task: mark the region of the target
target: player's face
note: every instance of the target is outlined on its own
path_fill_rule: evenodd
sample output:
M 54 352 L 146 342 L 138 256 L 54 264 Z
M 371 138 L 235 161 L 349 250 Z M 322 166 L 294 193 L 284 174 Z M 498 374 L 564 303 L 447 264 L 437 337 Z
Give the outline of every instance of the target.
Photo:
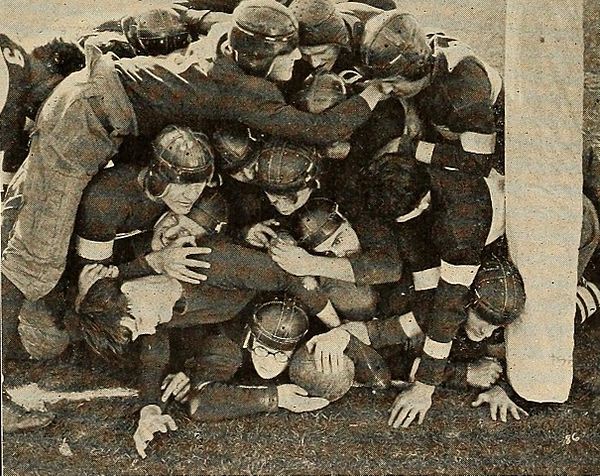
M 171 211 L 180 215 L 186 215 L 191 209 L 193 205 L 200 196 L 207 184 L 207 182 L 200 182 L 202 183 L 188 184 L 168 184 L 161 198 Z
M 360 243 L 357 234 L 348 222 L 346 221 L 325 241 L 314 248 L 314 252 L 325 254 L 331 254 L 337 257 L 345 257 L 357 252 L 360 251 Z
M 276 56 L 271 65 L 267 77 L 272 80 L 282 82 L 291 80 L 294 64 L 294 63 L 302 57 L 300 50 L 297 48 L 288 54 Z
M 331 44 L 323 44 L 325 45 L 307 46 L 301 46 L 300 49 L 303 60 L 310 64 L 314 68 L 321 68 L 330 71 L 333 67 L 338 58 L 341 49 L 339 45 Z
M 465 325 L 465 331 L 469 339 L 473 341 L 478 342 L 490 337 L 499 326 L 494 325 L 480 318 L 474 310 L 468 308 L 468 316 Z
M 271 379 L 276 377 L 282 373 L 287 367 L 294 350 L 288 351 L 284 351 L 273 349 L 262 344 L 253 339 L 253 342 L 251 348 L 251 359 L 254 367 L 258 375 L 264 379 Z
M 285 194 L 274 194 L 269 192 L 265 192 L 271 204 L 276 208 L 279 213 L 286 216 L 290 215 L 303 206 L 307 202 L 311 195 L 313 190 L 310 188 L 305 188 L 296 192 Z

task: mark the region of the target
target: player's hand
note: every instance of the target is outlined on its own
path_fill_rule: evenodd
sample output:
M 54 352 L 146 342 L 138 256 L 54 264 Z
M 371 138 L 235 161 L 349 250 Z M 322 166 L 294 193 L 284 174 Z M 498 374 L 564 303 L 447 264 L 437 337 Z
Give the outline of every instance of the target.
M 271 238 L 277 238 L 277 234 L 273 227 L 275 226 L 279 226 L 279 222 L 273 218 L 256 224 L 249 228 L 244 237 L 247 242 L 253 246 L 261 248 L 268 248 Z
M 499 415 L 501 422 L 507 422 L 508 412 L 512 415 L 515 420 L 520 420 L 520 413 L 528 417 L 528 413 L 523 409 L 514 403 L 506 393 L 503 388 L 497 385 L 484 392 L 479 394 L 476 400 L 471 403 L 472 407 L 478 407 L 485 403 L 490 404 L 490 418 L 495 421 L 497 421 Z
M 98 263 L 85 265 L 79 274 L 78 283 L 78 295 L 76 299 L 76 308 L 82 302 L 91 287 L 99 280 L 105 278 L 116 278 L 119 273 L 118 267 L 112 265 L 108 266 Z
M 351 146 L 349 142 L 343 141 L 338 141 L 322 148 L 321 152 L 323 156 L 329 159 L 337 160 L 341 160 L 345 159 L 348 155 L 350 151 Z
M 312 353 L 317 370 L 327 374 L 340 372 L 343 367 L 343 354 L 348 345 L 350 339 L 350 335 L 346 330 L 336 327 L 328 332 L 315 336 L 306 343 L 307 350 Z
M 402 392 L 397 396 L 391 409 L 388 424 L 397 430 L 400 426 L 407 429 L 416 418 L 418 423 L 422 424 L 426 415 L 432 404 L 432 396 L 436 386 L 429 385 L 416 381 L 406 390 Z
M 482 358 L 475 362 L 468 365 L 466 378 L 469 385 L 480 388 L 488 388 L 496 382 L 503 370 L 499 361 L 493 358 Z
M 185 236 L 177 239 L 169 246 L 161 250 L 152 252 L 146 255 L 146 260 L 153 270 L 159 274 L 164 274 L 181 281 L 193 284 L 198 284 L 202 281 L 206 280 L 207 276 L 189 268 L 199 268 L 210 269 L 210 263 L 196 259 L 189 258 L 190 255 L 207 254 L 212 253 L 210 248 L 195 246 L 195 238 L 192 236 Z
M 308 392 L 298 385 L 292 384 L 282 384 L 277 387 L 278 401 L 278 406 L 293 412 L 298 413 L 318 410 L 325 407 L 330 403 L 327 399 L 319 397 L 309 397 Z
M 184 226 L 180 224 L 178 215 L 170 213 L 166 215 L 155 224 L 151 244 L 151 248 L 153 251 L 157 251 L 171 245 L 174 241 L 183 236 L 189 236 L 190 233 Z
M 162 413 L 160 407 L 156 405 L 146 405 L 141 410 L 137 428 L 133 437 L 136 449 L 138 453 L 142 458 L 146 458 L 146 449 L 150 441 L 152 441 L 156 432 L 166 433 L 169 430 L 175 431 L 177 426 L 171 416 Z
M 161 401 L 166 402 L 172 395 L 176 401 L 182 403 L 187 401 L 189 392 L 191 388 L 191 383 L 189 378 L 184 372 L 179 372 L 176 374 L 170 374 L 165 377 L 161 386 L 161 390 L 163 390 Z
M 314 274 L 313 256 L 303 249 L 295 245 L 282 242 L 276 242 L 270 249 L 270 253 L 273 260 L 285 271 L 295 276 L 308 276 Z

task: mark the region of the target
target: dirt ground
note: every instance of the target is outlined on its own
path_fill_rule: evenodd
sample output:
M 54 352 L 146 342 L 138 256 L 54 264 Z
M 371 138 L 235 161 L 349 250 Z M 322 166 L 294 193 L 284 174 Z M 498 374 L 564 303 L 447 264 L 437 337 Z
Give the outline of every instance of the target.
M 578 336 L 575 357 L 575 382 L 570 400 L 565 405 L 532 407 L 528 419 L 507 424 L 491 421 L 486 410 L 469 407 L 477 392 L 462 393 L 446 390 L 438 392 L 424 425 L 401 431 L 390 430 L 386 424 L 388 410 L 395 396 L 395 391 L 374 392 L 355 388 L 343 399 L 318 412 L 298 415 L 283 412 L 212 424 L 196 424 L 186 419 L 182 412 L 174 411 L 179 430 L 152 442 L 147 460 L 139 459 L 132 442 L 135 421 L 131 413 L 135 400 L 127 399 L 55 404 L 50 407 L 58 416 L 56 422 L 42 431 L 5 436 L 3 447 L 3 468 L 6 475 L 187 474 L 550 474 L 599 474 L 600 458 L 600 322 L 595 322 L 586 333 Z M 111 0 L 46 1 L 6 0 L 3 5 L 3 30 L 30 48 L 55 36 L 78 36 L 100 22 L 154 2 Z M 491 0 L 408 0 L 402 3 L 426 24 L 457 35 L 475 47 L 494 67 L 503 68 L 504 60 L 503 2 Z M 131 385 L 128 376 L 108 367 L 77 348 L 58 359 L 46 362 L 11 363 L 6 372 L 51 390 L 78 390 Z M 596 0 L 586 0 L 586 137 L 599 137 L 600 5 Z

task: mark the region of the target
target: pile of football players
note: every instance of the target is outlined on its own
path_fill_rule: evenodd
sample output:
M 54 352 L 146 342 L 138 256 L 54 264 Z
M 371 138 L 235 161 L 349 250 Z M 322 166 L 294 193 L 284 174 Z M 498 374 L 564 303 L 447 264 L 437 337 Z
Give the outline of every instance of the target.
M 28 53 L 0 34 L 4 75 L 0 134 L 4 183 L 2 235 L 2 360 L 57 358 L 70 346 L 90 351 L 108 365 L 123 365 L 138 383 L 140 410 L 133 442 L 142 458 L 155 435 L 177 429 L 171 409 L 182 405 L 193 420 L 210 421 L 284 409 L 294 412 L 316 411 L 343 397 L 352 386 L 399 390 L 387 423 L 396 429 L 423 422 L 438 385 L 482 389 L 473 406 L 489 405 L 492 420 L 528 415 L 504 376 L 503 328 L 519 317 L 526 299 L 522 279 L 510 260 L 504 236 L 504 93 L 501 75 L 465 44 L 438 31 L 426 33 L 416 17 L 386 1 L 334 3 L 330 0 L 244 0 L 240 2 L 183 2 L 105 23 L 75 44 L 57 39 Z M 597 209 L 600 197 L 597 158 L 589 155 L 580 248 L 576 326 L 586 326 L 600 303 L 600 292 L 591 279 L 599 236 Z M 51 423 L 55 415 L 20 409 L 3 390 L 4 431 L 34 429 Z M 12 384 L 6 365 L 4 386 Z

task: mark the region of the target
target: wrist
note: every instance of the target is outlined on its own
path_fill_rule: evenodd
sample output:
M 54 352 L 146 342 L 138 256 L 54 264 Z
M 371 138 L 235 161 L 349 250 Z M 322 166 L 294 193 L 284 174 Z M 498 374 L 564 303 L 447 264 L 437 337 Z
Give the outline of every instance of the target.
M 155 251 L 145 255 L 145 257 L 144 258 L 146 262 L 154 272 L 158 274 L 162 274 L 163 271 L 160 262 L 158 254 L 159 253 Z
M 431 395 L 434 393 L 436 386 L 434 385 L 425 384 L 425 383 L 419 381 L 415 381 L 413 384 L 413 388 L 414 388 L 420 392 Z

